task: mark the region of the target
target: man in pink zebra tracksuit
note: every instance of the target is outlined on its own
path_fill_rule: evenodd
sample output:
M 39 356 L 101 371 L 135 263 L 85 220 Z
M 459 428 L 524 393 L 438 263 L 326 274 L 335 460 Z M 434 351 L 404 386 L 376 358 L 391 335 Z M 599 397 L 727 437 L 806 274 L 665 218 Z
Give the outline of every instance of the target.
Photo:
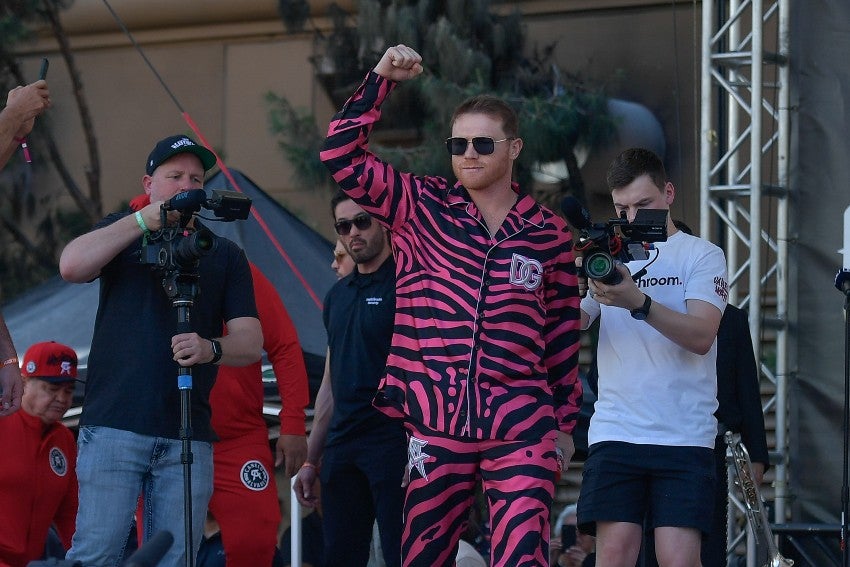
M 321 156 L 337 183 L 356 203 L 391 231 L 397 276 L 395 328 L 386 371 L 374 404 L 388 415 L 403 419 L 408 430 L 409 481 L 405 503 L 402 557 L 404 566 L 452 565 L 473 498 L 476 481 L 481 480 L 489 507 L 492 530 L 492 566 L 546 565 L 548 558 L 549 517 L 557 470 L 566 466 L 573 452 L 572 434 L 582 396 L 577 370 L 579 343 L 579 298 L 571 238 L 565 223 L 512 183 L 513 164 L 523 147 L 515 111 L 505 102 L 489 95 L 468 99 L 455 110 L 447 146 L 458 183 L 453 186 L 443 177 L 417 177 L 394 169 L 369 151 L 368 135 L 381 113 L 381 105 L 397 83 L 422 73 L 421 55 L 404 44 L 389 48 L 341 111 L 332 120 Z

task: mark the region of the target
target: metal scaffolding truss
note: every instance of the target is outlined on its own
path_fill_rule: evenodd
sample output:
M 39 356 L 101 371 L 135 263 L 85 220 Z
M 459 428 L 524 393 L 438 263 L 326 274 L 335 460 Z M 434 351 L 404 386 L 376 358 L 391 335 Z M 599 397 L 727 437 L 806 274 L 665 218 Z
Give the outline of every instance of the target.
M 761 371 L 762 391 L 771 393 L 764 406 L 766 421 L 775 418 L 775 448 L 780 460 L 775 464 L 774 509 L 776 521 L 785 521 L 788 492 L 787 418 L 786 381 L 788 374 L 788 284 L 789 74 L 789 0 L 703 0 L 702 7 L 700 188 L 700 235 L 720 245 L 726 251 L 730 288 L 730 302 L 749 311 L 750 331 Z M 741 513 L 744 508 L 735 491 L 729 491 L 734 506 Z M 751 530 L 739 530 L 731 539 L 733 546 Z M 775 363 L 765 344 L 774 338 Z M 754 544 L 750 541 L 748 555 L 752 556 Z

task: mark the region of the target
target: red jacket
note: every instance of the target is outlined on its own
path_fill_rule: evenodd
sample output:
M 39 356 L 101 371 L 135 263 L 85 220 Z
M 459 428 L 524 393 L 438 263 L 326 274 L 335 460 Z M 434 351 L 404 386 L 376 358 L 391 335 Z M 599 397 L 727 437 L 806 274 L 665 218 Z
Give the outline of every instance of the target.
M 13 415 L 0 419 L 0 444 L 4 448 L 0 468 L 0 566 L 23 567 L 31 561 L 42 557 L 50 525 L 55 523 L 65 549 L 69 548 L 75 528 L 75 521 L 78 504 L 78 487 L 75 469 L 77 453 L 75 440 L 70 430 L 59 422 L 45 430 L 42 421 L 20 409 Z
M 263 333 L 263 347 L 273 368 L 282 404 L 280 414 L 281 434 L 306 435 L 304 409 L 309 403 L 307 374 L 302 352 L 295 328 L 274 286 L 255 265 L 251 264 L 256 304 Z M 221 366 L 210 399 L 213 429 L 222 440 L 238 437 L 261 431 L 267 440 L 267 430 L 262 415 L 264 393 L 261 379 L 261 362 L 242 367 Z

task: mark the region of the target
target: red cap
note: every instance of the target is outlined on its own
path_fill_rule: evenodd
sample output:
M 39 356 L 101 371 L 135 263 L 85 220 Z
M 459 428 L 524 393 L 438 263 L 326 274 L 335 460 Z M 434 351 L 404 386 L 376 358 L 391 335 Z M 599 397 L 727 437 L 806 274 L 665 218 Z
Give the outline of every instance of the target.
M 21 375 L 25 377 L 33 377 L 52 382 L 76 381 L 78 359 L 74 350 L 68 346 L 53 341 L 37 343 L 31 346 L 24 355 Z

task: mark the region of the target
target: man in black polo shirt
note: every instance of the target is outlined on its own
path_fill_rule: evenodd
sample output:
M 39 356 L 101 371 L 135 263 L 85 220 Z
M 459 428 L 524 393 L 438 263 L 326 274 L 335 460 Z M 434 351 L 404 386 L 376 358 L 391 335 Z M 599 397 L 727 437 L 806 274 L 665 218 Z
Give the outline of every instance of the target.
M 399 567 L 404 492 L 399 474 L 407 464 L 406 438 L 402 425 L 374 409 L 372 402 L 384 370 L 392 336 L 395 310 L 395 269 L 387 232 L 341 191 L 330 201 L 336 229 L 344 246 L 356 264 L 356 269 L 333 287 L 326 297 L 323 313 L 329 344 L 324 376 L 316 401 L 314 421 L 308 443 L 308 458 L 297 475 L 294 488 L 297 499 L 305 506 L 316 506 L 315 479 L 320 478 L 323 520 L 324 554 L 326 565 L 365 566 L 368 560 L 373 521 L 377 520 L 385 562 L 388 567 Z
M 163 289 L 164 272 L 140 261 L 144 244 L 161 229 L 195 231 L 200 227 L 194 216 L 186 222 L 182 210 L 165 210 L 162 205 L 184 191 L 203 188 L 204 174 L 216 164 L 216 155 L 186 136 L 176 135 L 159 141 L 149 155 L 141 182 L 150 203 L 135 212 L 128 210 L 108 215 L 89 232 L 74 239 L 64 249 L 60 258 L 60 273 L 66 281 L 81 283 L 99 279 L 100 297 L 88 363 L 85 398 L 78 437 L 77 473 L 79 484 L 79 504 L 75 531 L 68 557 L 87 566 L 120 565 L 139 496 L 143 494 L 143 544 L 161 529 L 172 533 L 174 540 L 160 564 L 180 565 L 196 555 L 203 531 L 203 521 L 213 487 L 212 441 L 217 440 L 211 422 L 209 398 L 220 365 L 246 366 L 261 359 L 263 339 L 255 303 L 251 272 L 245 253 L 233 242 L 220 237 L 210 253 L 197 259 L 197 283 L 201 291 L 192 302 L 191 332 L 184 332 L 172 299 Z M 183 399 L 180 391 L 192 388 L 186 416 L 192 418 L 189 443 L 181 439 Z M 191 492 L 183 492 L 186 459 L 191 463 Z M 193 521 L 189 526 L 179 504 L 185 500 Z M 180 367 L 192 369 L 191 375 L 177 373 Z

